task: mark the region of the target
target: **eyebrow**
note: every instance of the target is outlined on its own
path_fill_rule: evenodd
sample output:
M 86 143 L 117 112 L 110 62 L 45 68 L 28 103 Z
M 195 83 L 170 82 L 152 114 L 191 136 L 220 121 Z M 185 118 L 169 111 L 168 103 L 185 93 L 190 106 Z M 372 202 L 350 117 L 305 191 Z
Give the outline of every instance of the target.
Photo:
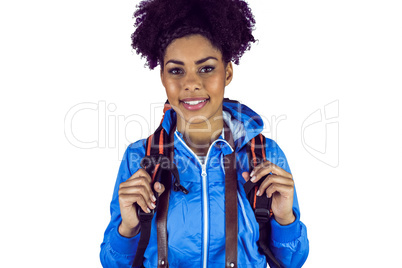
M 215 57 L 210 56 L 196 61 L 195 60 L 195 64 L 201 64 L 205 62 L 210 59 L 213 59 L 217 61 L 219 60 Z M 184 62 L 172 59 L 172 60 L 167 61 L 165 65 L 167 65 L 169 63 L 174 63 L 180 65 L 184 65 Z

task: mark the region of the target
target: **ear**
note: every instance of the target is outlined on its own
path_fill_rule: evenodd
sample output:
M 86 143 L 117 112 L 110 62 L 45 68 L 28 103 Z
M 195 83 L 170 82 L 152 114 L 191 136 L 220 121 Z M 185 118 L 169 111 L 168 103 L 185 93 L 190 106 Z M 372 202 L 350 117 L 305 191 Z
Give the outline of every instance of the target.
M 233 69 L 232 62 L 229 62 L 226 67 L 225 82 L 225 86 L 228 86 L 232 80 L 233 76 Z

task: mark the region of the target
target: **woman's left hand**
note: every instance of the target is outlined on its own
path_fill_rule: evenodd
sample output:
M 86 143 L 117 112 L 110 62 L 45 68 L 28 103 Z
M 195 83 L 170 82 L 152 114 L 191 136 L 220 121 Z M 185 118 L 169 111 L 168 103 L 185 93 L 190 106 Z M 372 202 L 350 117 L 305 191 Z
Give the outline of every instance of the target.
M 292 175 L 269 161 L 265 161 L 255 167 L 251 173 L 245 172 L 242 174 L 246 181 L 250 180 L 255 183 L 259 181 L 263 176 L 268 175 L 261 184 L 257 192 L 258 197 L 259 196 L 266 194 L 268 198 L 272 198 L 272 203 L 271 207 L 276 221 L 282 225 L 288 225 L 295 221 L 295 217 L 293 213 L 293 209 L 294 183 Z

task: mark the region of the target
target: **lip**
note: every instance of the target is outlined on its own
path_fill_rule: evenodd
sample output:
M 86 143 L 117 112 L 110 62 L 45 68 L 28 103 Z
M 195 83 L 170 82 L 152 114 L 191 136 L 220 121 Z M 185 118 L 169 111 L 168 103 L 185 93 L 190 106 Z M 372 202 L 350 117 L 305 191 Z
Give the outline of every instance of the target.
M 187 98 L 180 100 L 181 102 L 188 101 L 186 102 L 193 101 L 206 100 L 210 99 L 206 97 L 201 97 L 199 98 Z
M 209 102 L 209 98 L 207 98 L 203 97 L 205 98 L 187 98 L 180 101 L 185 109 L 192 111 L 200 110 L 201 109 Z M 198 101 L 202 100 L 206 100 L 198 104 L 194 105 L 190 105 L 185 103 L 185 102 L 194 101 Z

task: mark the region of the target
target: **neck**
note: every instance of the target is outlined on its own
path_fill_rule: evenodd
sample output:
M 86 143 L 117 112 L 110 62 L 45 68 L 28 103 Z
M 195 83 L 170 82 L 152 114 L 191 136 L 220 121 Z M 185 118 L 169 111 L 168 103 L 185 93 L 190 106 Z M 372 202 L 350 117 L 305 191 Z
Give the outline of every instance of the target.
M 197 155 L 204 156 L 206 155 L 211 144 L 221 135 L 223 127 L 223 119 L 221 115 L 209 120 L 197 123 L 192 123 L 186 122 L 183 118 L 177 117 L 177 128 L 179 132 L 183 134 L 183 138 L 186 143 L 193 151 Z

